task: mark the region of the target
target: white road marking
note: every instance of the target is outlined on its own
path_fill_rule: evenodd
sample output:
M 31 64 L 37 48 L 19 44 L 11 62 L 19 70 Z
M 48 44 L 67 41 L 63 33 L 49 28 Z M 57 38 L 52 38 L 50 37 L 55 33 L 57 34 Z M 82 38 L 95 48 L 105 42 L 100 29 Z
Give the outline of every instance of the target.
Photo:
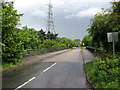
M 36 78 L 37 77 L 34 77 L 28 80 L 28 81 L 23 84 L 19 86 L 15 89 L 13 90 L 17 90 L 21 88 L 30 82 Z
M 57 64 L 55 63 L 53 64 L 49 67 L 46 69 L 42 71 L 45 72 Z
M 13 90 L 17 90 L 21 88 L 36 78 L 37 77 L 34 77 L 28 80 L 28 81 L 23 84 L 19 86 L 15 89 Z M 57 64 L 55 63 L 53 64 L 49 67 L 46 69 L 42 71 L 45 72 Z

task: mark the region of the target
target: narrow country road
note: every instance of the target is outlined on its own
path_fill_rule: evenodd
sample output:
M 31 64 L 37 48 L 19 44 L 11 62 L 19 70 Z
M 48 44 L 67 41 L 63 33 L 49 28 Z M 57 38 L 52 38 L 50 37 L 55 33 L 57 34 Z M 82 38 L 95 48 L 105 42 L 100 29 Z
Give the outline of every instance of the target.
M 20 69 L 6 74 L 3 74 L 3 88 L 15 88 L 13 89 L 17 90 L 21 88 L 86 88 L 88 87 L 86 83 L 85 73 L 83 67 L 83 62 L 82 58 L 81 49 L 77 48 L 77 49 L 72 50 L 68 52 L 63 53 L 54 57 L 47 59 L 42 62 L 32 65 L 31 66 Z M 90 52 L 87 52 L 87 57 L 89 57 L 90 54 L 88 54 Z

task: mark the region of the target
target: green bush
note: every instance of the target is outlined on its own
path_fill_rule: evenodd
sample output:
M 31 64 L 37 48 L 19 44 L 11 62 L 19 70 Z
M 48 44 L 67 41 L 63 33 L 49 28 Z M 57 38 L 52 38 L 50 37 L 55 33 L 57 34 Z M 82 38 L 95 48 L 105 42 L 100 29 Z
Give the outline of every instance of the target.
M 64 44 L 60 43 L 57 43 L 53 45 L 52 48 L 55 48 L 64 49 L 68 47 Z
M 10 63 L 14 63 L 14 65 L 17 61 L 18 63 L 21 57 L 21 52 L 22 54 L 24 47 L 23 49 L 22 41 L 21 43 L 18 37 L 15 37 L 15 34 L 14 36 L 15 32 L 14 34 L 10 34 L 9 37 L 7 37 L 5 38 L 3 43 L 4 45 L 2 47 L 2 53 L 3 51 L 2 55 L 3 63 L 5 62 Z
M 119 88 L 120 84 L 119 82 L 120 78 L 120 73 L 119 75 L 120 70 L 120 66 L 119 68 L 120 63 L 120 59 L 117 57 L 119 56 L 112 58 L 111 57 L 107 57 L 103 59 L 104 58 L 97 57 L 91 62 L 86 63 L 87 71 L 88 76 L 91 83 L 97 88 Z
M 40 46 L 40 48 L 56 48 L 63 49 L 68 48 L 72 48 L 77 45 L 74 43 L 75 42 L 70 39 L 66 38 L 60 38 L 58 37 L 54 40 L 49 40 L 51 39 L 44 40 Z
M 47 39 L 48 40 L 44 40 L 42 44 L 41 43 L 40 48 L 48 48 L 49 49 L 50 48 L 55 44 L 57 43 L 53 40 Z

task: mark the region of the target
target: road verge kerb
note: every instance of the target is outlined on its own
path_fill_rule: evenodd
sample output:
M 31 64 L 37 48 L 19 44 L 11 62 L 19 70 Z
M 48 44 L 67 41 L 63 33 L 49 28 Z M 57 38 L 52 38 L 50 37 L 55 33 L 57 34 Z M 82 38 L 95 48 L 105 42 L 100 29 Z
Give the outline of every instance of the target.
M 94 90 L 94 87 L 93 86 L 89 81 L 86 69 L 86 67 L 85 63 L 83 50 L 81 49 L 80 53 L 82 54 L 83 65 L 84 69 L 87 82 L 92 90 Z

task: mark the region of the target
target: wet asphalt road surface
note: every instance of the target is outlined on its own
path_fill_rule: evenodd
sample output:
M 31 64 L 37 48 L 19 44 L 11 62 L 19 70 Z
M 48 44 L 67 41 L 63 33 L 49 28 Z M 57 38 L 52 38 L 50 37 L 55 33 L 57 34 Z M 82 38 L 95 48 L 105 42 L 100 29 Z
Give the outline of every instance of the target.
M 79 48 L 78 48 L 65 53 L 63 53 L 54 57 L 45 60 L 45 61 L 32 65 L 28 67 L 22 68 L 18 70 L 11 72 L 3 74 L 3 78 L 2 82 L 3 84 L 3 88 L 13 88 L 17 90 L 19 90 L 21 88 L 87 88 L 86 80 L 85 75 L 83 68 L 83 64 L 82 55 Z

